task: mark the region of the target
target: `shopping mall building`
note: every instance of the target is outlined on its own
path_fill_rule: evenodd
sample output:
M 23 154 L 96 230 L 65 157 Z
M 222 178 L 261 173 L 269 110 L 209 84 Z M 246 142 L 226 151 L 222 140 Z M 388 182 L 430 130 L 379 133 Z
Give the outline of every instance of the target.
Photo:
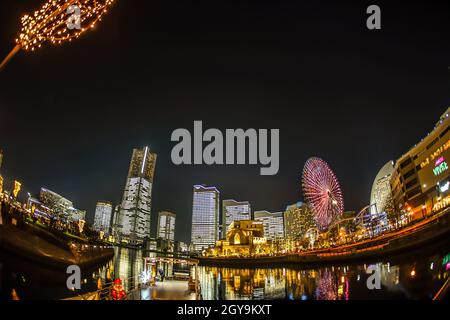
M 442 115 L 432 131 L 405 154 L 396 161 L 390 182 L 395 206 L 401 211 L 408 213 L 409 219 L 414 220 L 432 214 L 450 205 L 450 172 L 449 168 L 450 154 L 450 107 L 446 112 Z

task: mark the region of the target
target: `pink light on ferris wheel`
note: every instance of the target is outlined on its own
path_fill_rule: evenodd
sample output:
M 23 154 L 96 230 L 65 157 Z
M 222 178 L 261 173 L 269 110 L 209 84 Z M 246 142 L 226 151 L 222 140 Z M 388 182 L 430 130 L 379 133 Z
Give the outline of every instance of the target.
M 323 231 L 343 213 L 344 208 L 343 197 L 339 183 L 334 173 L 325 161 L 316 157 L 312 157 L 307 160 L 303 169 L 302 180 L 302 184 L 303 194 L 306 201 L 310 206 L 313 212 L 315 220 L 319 228 Z

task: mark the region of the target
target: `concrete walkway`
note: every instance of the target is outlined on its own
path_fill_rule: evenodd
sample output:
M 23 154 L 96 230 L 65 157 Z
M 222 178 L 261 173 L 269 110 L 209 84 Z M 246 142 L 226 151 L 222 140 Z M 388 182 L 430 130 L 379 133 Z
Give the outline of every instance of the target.
M 188 289 L 188 281 L 170 280 L 166 280 L 163 282 L 157 282 L 155 286 L 151 286 L 135 290 L 128 295 L 128 300 L 196 300 L 195 292 L 190 292 Z

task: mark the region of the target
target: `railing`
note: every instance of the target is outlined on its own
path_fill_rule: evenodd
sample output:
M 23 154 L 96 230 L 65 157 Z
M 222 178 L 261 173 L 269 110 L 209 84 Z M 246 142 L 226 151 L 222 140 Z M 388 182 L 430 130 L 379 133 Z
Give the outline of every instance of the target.
M 437 293 L 433 298 L 433 300 L 443 300 L 446 296 L 450 287 L 450 277 L 448 277 L 446 281 L 439 291 Z
M 112 295 L 111 297 L 111 292 L 113 288 L 114 282 L 109 282 L 102 284 L 103 288 L 98 290 L 78 295 L 68 299 L 69 300 L 113 300 Z M 135 276 L 131 277 L 125 279 L 125 280 L 121 279 L 123 286 L 125 283 L 128 287 L 126 291 L 125 299 L 127 299 L 131 293 L 140 288 L 142 284 L 139 278 L 137 286 L 134 284 L 139 277 Z

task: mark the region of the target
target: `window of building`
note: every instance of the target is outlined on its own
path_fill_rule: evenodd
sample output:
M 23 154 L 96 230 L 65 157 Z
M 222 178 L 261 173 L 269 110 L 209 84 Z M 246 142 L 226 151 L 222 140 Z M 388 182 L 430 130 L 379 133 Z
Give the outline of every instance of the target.
M 430 144 L 428 144 L 426 148 L 427 150 L 433 146 L 439 139 L 437 136 Z
M 420 193 L 421 192 L 420 187 L 417 187 L 407 193 L 406 196 L 407 199 L 409 199 L 414 196 Z
M 412 162 L 411 158 L 409 158 L 400 164 L 400 168 L 402 169 L 404 168 Z
M 450 125 L 448 126 L 447 127 L 439 136 L 441 139 L 444 135 L 445 137 L 445 135 L 450 129 Z
M 405 180 L 412 176 L 413 174 L 414 176 L 415 170 L 414 168 L 408 171 L 408 172 L 403 175 L 403 179 Z

